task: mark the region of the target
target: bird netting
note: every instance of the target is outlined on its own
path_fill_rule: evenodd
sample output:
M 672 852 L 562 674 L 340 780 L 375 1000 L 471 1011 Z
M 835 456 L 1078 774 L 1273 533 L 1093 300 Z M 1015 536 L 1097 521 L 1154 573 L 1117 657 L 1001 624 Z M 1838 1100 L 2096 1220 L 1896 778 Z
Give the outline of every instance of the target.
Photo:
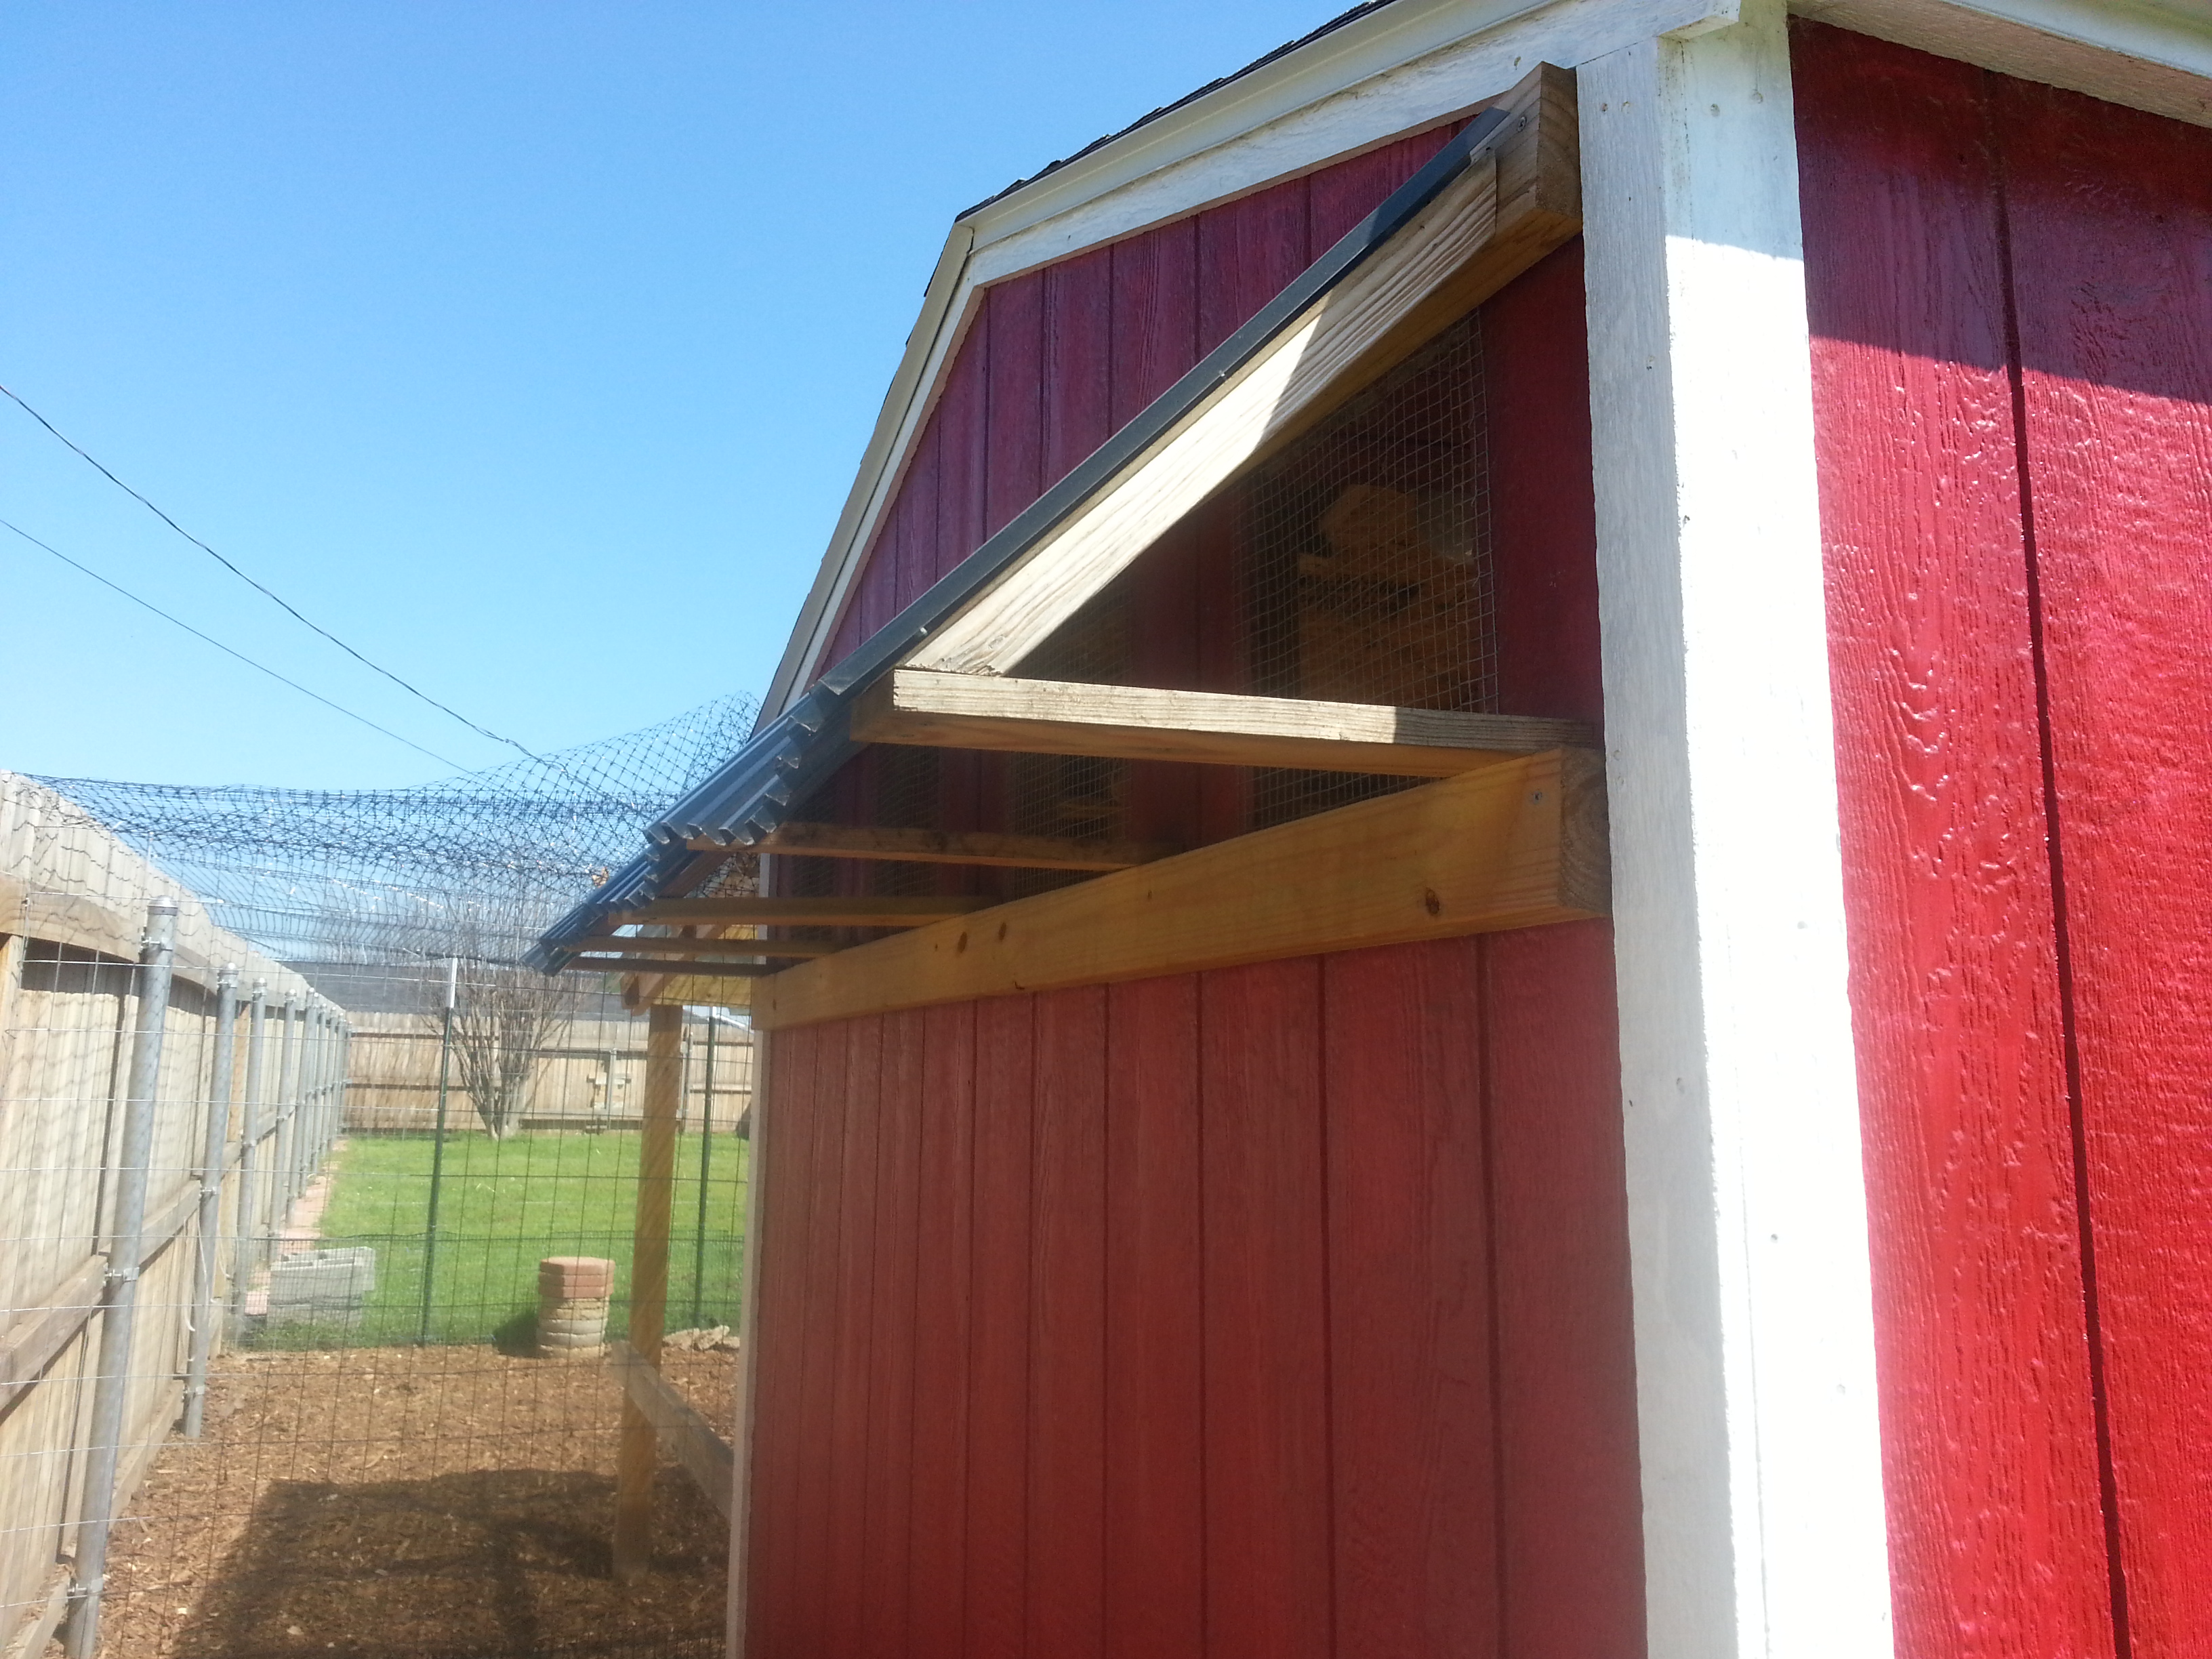
M 216 922 L 278 959 L 397 964 L 459 955 L 518 959 L 545 922 L 639 848 L 641 829 L 744 744 L 757 709 L 750 697 L 730 695 L 642 730 L 420 786 L 374 791 L 323 791 L 243 786 L 206 787 L 65 778 L 40 779 L 199 896 Z

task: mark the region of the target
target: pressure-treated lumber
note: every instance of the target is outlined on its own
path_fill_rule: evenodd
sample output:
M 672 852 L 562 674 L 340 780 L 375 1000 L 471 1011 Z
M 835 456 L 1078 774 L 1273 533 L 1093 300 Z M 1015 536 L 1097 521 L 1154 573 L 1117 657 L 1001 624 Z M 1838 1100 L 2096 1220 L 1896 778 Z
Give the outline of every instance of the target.
M 755 850 L 784 854 L 860 860 L 1047 869 L 1104 871 L 1130 867 L 1170 855 L 1182 849 L 1170 844 L 1092 841 L 1006 834 L 854 826 L 810 823 L 786 823 L 757 842 Z
M 607 918 L 612 923 L 728 923 L 830 927 L 915 927 L 962 915 L 981 907 L 987 901 L 955 896 L 926 897 L 781 898 L 743 896 L 722 898 L 689 898 L 654 901 Z
M 767 978 L 754 986 L 753 1024 L 772 1030 L 929 1004 L 1140 978 L 1291 957 L 1536 926 L 1605 914 L 1608 885 L 1601 757 L 1588 750 L 1559 750 L 1497 763 L 1484 769 L 856 948 Z
M 684 1091 L 682 1037 L 684 1015 L 681 1006 L 654 1006 L 648 1016 L 647 1060 L 630 1279 L 629 1347 L 648 1365 L 658 1366 L 665 1319 L 676 1139 Z M 656 1425 L 631 1394 L 625 1394 L 618 1441 L 612 1563 L 615 1577 L 627 1583 L 641 1581 L 649 1567 L 653 1481 L 657 1447 Z
M 887 675 L 863 695 L 853 714 L 853 734 L 860 740 L 898 744 L 1304 769 L 1423 777 L 1452 776 L 1510 757 L 1595 742 L 1591 728 L 1579 722 L 1372 705 L 902 670 Z
M 1513 117 L 1492 145 L 1389 242 L 1284 329 L 1149 450 L 1139 455 L 908 658 L 908 665 L 972 673 L 1007 674 L 1103 586 L 1225 481 L 1291 439 L 1577 233 L 1581 223 L 1572 73 L 1545 64 L 1534 70 L 1503 103 Z
M 642 957 L 625 956 L 582 956 L 569 959 L 562 965 L 566 971 L 644 974 L 665 973 L 708 978 L 726 977 L 744 978 L 758 977 L 778 971 L 778 968 L 763 962 L 690 961 L 679 957 Z
M 743 958 L 763 956 L 798 959 L 830 954 L 843 947 L 826 941 L 771 939 L 742 937 L 708 938 L 635 935 L 600 935 L 569 942 L 564 948 L 580 952 L 682 957 L 704 957 Z
M 641 1413 L 726 1521 L 731 1513 L 734 1474 L 733 1449 L 670 1383 L 655 1366 L 644 1359 L 625 1342 L 617 1340 L 607 1344 L 606 1360 L 620 1378 L 627 1401 Z

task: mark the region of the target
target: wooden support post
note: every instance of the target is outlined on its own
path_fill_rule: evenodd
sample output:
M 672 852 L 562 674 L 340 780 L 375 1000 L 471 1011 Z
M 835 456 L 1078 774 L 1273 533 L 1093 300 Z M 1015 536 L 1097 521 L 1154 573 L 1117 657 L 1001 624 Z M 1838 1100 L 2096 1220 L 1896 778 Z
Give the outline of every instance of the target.
M 664 1330 L 678 1120 L 682 1096 L 684 1008 L 657 1005 L 650 1009 L 631 1273 L 628 1346 L 645 1364 L 658 1369 Z M 644 1577 L 650 1564 L 652 1498 L 659 1440 L 653 1420 L 625 1391 L 618 1448 L 612 1568 L 618 1581 L 635 1583 Z

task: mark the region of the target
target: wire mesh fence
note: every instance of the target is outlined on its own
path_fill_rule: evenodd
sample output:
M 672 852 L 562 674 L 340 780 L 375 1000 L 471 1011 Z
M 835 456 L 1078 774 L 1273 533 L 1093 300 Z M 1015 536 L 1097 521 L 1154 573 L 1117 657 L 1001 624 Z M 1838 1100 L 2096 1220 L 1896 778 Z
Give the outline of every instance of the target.
M 670 1329 L 659 1375 L 708 1430 L 731 1432 L 751 1081 L 750 1032 L 722 1011 L 692 1010 L 684 1021 L 672 1099 L 648 1110 L 646 1024 L 598 981 L 549 981 L 516 964 L 521 944 L 634 844 L 640 823 L 722 757 L 750 712 L 733 701 L 631 738 L 424 789 L 357 796 L 76 782 L 64 792 L 0 774 L 0 1655 L 113 1656 L 696 1654 L 720 1651 L 727 1534 L 724 1509 L 665 1444 L 652 1489 L 653 1540 L 642 1583 L 616 1578 L 611 1543 L 624 1382 L 602 1352 L 648 1298 L 647 1330 Z M 674 1137 L 665 1293 L 632 1282 L 641 1169 L 654 1133 Z M 180 921 L 148 901 L 179 895 Z

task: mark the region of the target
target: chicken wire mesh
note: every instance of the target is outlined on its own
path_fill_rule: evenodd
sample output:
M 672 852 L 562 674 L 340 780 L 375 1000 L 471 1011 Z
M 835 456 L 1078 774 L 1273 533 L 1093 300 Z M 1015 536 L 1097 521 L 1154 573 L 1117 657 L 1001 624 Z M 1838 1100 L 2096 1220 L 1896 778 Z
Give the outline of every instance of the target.
M 1023 678 L 1137 685 L 1476 713 L 1498 710 L 1498 642 L 1493 575 L 1482 312 L 1463 317 L 1289 443 L 1231 481 L 1081 606 L 1014 670 Z M 1198 845 L 1415 786 L 1417 779 L 1304 769 L 1207 766 L 1077 755 L 953 752 L 880 744 L 861 753 L 793 811 L 799 820 L 851 825 L 997 831 L 1063 842 Z M 773 884 L 791 896 L 960 893 L 1012 899 L 1087 878 L 1082 871 L 842 860 L 779 854 Z
M 698 1654 L 720 1651 L 727 1534 L 724 1516 L 663 1445 L 645 1583 L 617 1583 L 611 1553 L 623 1383 L 602 1362 L 599 1338 L 629 1328 L 644 1123 L 646 1026 L 596 977 L 547 980 L 517 962 L 544 926 L 635 848 L 641 827 L 741 744 L 753 709 L 733 697 L 627 737 L 415 789 L 337 793 L 0 778 L 0 1649 L 33 1654 L 55 1630 L 76 1651 L 94 1582 L 101 1656 Z M 690 1010 L 683 1028 L 663 1324 L 665 1380 L 714 1431 L 730 1434 L 751 1072 L 750 1031 L 722 1011 Z M 165 998 L 152 1090 L 137 1097 L 150 971 L 129 960 L 149 897 L 179 894 L 188 927 Z M 113 1352 L 115 1275 L 134 1213 L 143 1224 L 127 1346 Z

